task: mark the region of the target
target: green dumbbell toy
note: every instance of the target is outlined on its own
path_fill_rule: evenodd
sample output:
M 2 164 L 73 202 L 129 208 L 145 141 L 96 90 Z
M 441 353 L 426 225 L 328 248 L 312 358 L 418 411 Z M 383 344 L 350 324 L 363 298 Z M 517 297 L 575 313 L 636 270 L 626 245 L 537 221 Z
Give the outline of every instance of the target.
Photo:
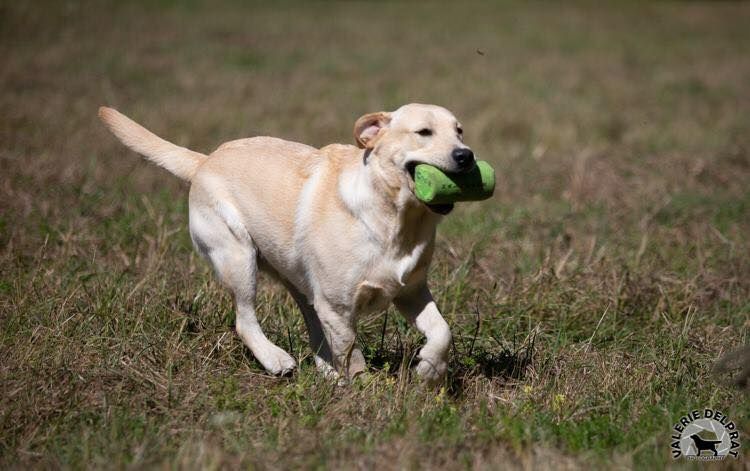
M 486 161 L 477 161 L 475 166 L 471 171 L 464 173 L 447 174 L 432 165 L 420 164 L 416 166 L 414 175 L 415 187 L 415 196 L 424 203 L 433 205 L 448 204 L 463 201 L 477 201 L 490 198 L 494 192 L 495 182 L 495 174 L 491 166 Z

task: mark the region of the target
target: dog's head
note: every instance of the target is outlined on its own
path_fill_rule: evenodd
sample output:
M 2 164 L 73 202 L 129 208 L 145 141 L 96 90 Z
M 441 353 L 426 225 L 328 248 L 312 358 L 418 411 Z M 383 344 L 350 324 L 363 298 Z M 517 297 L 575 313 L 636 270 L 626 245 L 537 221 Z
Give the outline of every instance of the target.
M 414 188 L 414 170 L 417 164 L 424 163 L 434 166 L 447 173 L 457 173 L 471 170 L 475 164 L 474 154 L 471 149 L 464 144 L 462 127 L 453 114 L 444 108 L 435 105 L 407 104 L 393 112 L 378 112 L 366 114 L 357 120 L 354 127 L 354 136 L 358 146 L 366 150 L 366 157 L 391 187 L 398 188 L 406 187 L 413 192 Z M 452 209 L 452 205 L 430 206 L 433 211 L 446 213 Z

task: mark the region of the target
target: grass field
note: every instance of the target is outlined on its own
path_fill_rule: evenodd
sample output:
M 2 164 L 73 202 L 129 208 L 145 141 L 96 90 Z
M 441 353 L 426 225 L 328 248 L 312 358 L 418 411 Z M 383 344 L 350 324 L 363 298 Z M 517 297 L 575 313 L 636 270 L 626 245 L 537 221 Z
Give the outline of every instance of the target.
M 0 368 L 0 468 L 220 467 L 295 468 L 634 468 L 670 466 L 670 427 L 682 414 L 697 408 L 718 407 L 750 432 L 748 393 L 729 386 L 730 374 L 712 374 L 711 366 L 721 355 L 750 341 L 750 4 L 740 2 L 524 3 L 321 2 L 264 4 L 164 2 L 2 2 L 0 9 Z M 460 205 L 440 226 L 430 285 L 454 334 L 450 374 L 443 387 L 432 391 L 410 376 L 409 367 L 422 340 L 394 311 L 361 319 L 360 338 L 371 371 L 348 387 L 338 387 L 315 373 L 301 316 L 288 295 L 273 283 L 263 283 L 258 306 L 267 334 L 301 361 L 301 368 L 290 378 L 269 378 L 236 336 L 232 300 L 192 248 L 187 230 L 187 186 L 123 148 L 95 119 L 98 105 L 111 104 L 172 141 L 207 153 L 231 138 L 266 134 L 318 145 L 351 141 L 351 128 L 357 116 L 409 102 L 437 103 L 451 109 L 464 124 L 467 142 L 498 171 L 497 191 L 492 201 Z M 744 458 L 723 464 L 747 468 L 748 436 L 742 433 Z

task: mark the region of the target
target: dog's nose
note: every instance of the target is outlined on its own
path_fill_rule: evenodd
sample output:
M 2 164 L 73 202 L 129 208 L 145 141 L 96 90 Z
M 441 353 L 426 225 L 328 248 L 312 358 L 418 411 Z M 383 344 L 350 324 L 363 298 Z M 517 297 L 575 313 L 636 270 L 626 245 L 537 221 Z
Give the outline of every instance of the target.
M 465 147 L 461 148 L 457 148 L 452 151 L 452 157 L 458 165 L 459 170 L 468 170 L 473 166 L 474 162 L 474 155 L 472 150 L 468 148 Z

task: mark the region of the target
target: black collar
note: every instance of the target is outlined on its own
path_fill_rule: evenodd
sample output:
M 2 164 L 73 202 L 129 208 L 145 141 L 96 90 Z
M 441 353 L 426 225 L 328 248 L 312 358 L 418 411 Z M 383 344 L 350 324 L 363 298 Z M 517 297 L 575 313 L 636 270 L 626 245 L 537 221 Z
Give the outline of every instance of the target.
M 367 162 L 368 158 L 372 151 L 372 148 L 366 148 L 363 154 L 363 164 L 367 166 Z

